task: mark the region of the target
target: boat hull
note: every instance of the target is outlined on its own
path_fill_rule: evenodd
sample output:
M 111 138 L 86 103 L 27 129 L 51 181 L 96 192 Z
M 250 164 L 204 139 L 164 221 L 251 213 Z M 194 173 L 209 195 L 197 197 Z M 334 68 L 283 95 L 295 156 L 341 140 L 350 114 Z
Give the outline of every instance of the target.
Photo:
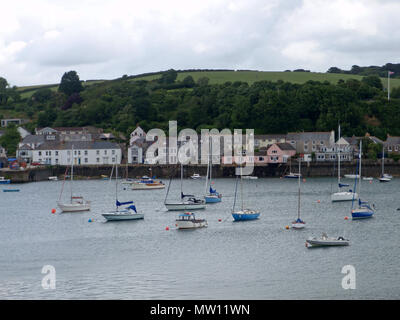
M 390 178 L 382 177 L 378 179 L 380 180 L 379 181 L 383 183 L 388 182 L 392 181 L 391 180 Z
M 192 210 L 205 209 L 206 206 L 205 203 L 201 203 L 197 204 L 193 203 L 165 203 L 165 207 L 170 211 L 188 210 Z
M 78 203 L 60 203 L 59 201 L 58 206 L 62 212 L 74 212 L 89 211 L 91 206 L 90 203 L 91 202 L 82 203 L 84 204 Z
M 371 218 L 373 215 L 374 213 L 375 212 L 368 209 L 360 208 L 358 209 L 352 210 L 352 219 L 364 219 Z
M 176 227 L 179 229 L 192 229 L 204 227 L 207 227 L 208 225 L 206 220 L 201 220 L 193 221 L 187 220 L 189 221 L 176 220 Z
M 292 228 L 295 229 L 301 229 L 305 228 L 305 223 L 292 223 Z
M 108 221 L 118 221 L 135 220 L 144 219 L 144 214 L 136 213 L 112 212 L 110 213 L 106 213 L 101 215 Z
M 220 196 L 208 195 L 206 196 L 205 197 L 205 202 L 208 203 L 217 203 L 222 201 L 220 200 L 222 200 Z
M 307 239 L 306 241 L 306 245 L 308 244 L 309 246 L 314 247 L 333 246 L 347 246 L 349 245 L 349 241 L 347 240 L 327 239 L 328 240 L 318 239 Z
M 131 187 L 132 190 L 149 190 L 160 189 L 164 189 L 166 185 L 162 184 L 149 185 L 145 184 L 139 184 L 133 183 Z
M 346 174 L 345 173 L 344 178 L 351 179 L 356 179 L 357 177 L 357 180 L 360 176 L 359 175 L 351 174 Z
M 358 194 L 356 193 L 354 193 L 354 199 L 353 197 L 353 193 L 351 192 L 338 192 L 331 195 L 331 200 L 332 202 L 347 201 L 357 200 L 358 198 Z
M 250 211 L 242 211 L 234 212 L 233 211 L 232 216 L 235 221 L 242 221 L 255 220 L 259 218 L 260 214 L 260 212 L 256 211 L 252 211 L 248 210 Z
M 8 180 L 0 180 L 0 184 L 10 184 L 11 180 L 10 182 L 10 179 L 6 179 Z

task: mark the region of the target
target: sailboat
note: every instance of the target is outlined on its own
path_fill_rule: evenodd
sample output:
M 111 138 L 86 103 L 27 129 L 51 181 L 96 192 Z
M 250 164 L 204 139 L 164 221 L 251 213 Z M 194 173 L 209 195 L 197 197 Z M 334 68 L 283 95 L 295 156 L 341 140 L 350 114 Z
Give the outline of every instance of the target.
M 300 158 L 298 159 L 299 163 L 299 168 L 298 187 L 298 215 L 296 220 L 292 222 L 292 228 L 297 229 L 302 229 L 305 227 L 305 223 L 300 217 L 300 209 L 301 185 L 301 175 L 300 177 L 301 169 L 301 160 Z
M 259 210 L 245 208 L 244 205 L 243 191 L 242 172 L 242 166 L 240 169 L 240 175 L 241 197 L 241 209 L 236 211 L 235 210 L 236 201 L 237 195 L 237 189 L 239 177 L 237 177 L 235 188 L 235 193 L 234 202 L 232 210 L 232 215 L 234 220 L 236 221 L 240 221 L 253 220 L 258 219 L 260 212 Z
M 392 178 L 392 176 L 388 174 L 385 174 L 384 171 L 384 158 L 385 160 L 384 154 L 385 156 L 384 145 L 382 148 L 382 170 L 381 177 L 378 178 L 380 182 L 390 182 Z
M 349 186 L 348 184 L 342 184 L 341 181 L 341 171 L 340 173 L 341 166 L 340 168 L 341 160 L 341 156 L 340 151 L 341 153 L 340 142 L 341 135 L 340 132 L 340 126 L 339 124 L 338 131 L 338 154 L 337 152 L 338 158 L 338 190 L 337 192 L 332 194 L 331 196 L 331 200 L 332 202 L 343 201 L 349 201 L 353 200 L 353 197 L 358 199 L 358 195 L 350 190 L 351 191 L 342 191 L 342 188 L 346 187 L 350 187 Z
M 118 164 L 116 164 L 115 175 L 116 187 L 115 194 L 115 198 L 116 210 L 109 212 L 101 215 L 108 221 L 136 220 L 144 218 L 144 214 L 138 213 L 134 204 L 133 201 L 123 202 L 119 202 L 118 197 Z
M 77 212 L 86 211 L 90 210 L 91 206 L 91 202 L 87 200 L 86 200 L 81 196 L 74 196 L 73 193 L 73 176 L 74 160 L 73 147 L 72 145 L 71 152 L 71 166 L 70 185 L 71 189 L 70 196 L 70 201 L 68 202 L 62 202 L 61 199 L 63 192 L 64 183 L 63 185 L 58 202 L 57 201 L 58 206 L 62 211 L 63 212 Z
M 358 178 L 359 182 L 359 193 L 358 204 L 358 208 L 354 209 L 353 208 L 355 198 L 353 199 L 352 204 L 352 208 L 351 212 L 352 216 L 352 219 L 363 219 L 372 217 L 374 213 L 374 211 L 366 201 L 362 201 L 360 196 L 361 192 L 361 178 Z M 359 177 L 361 177 L 361 173 L 362 151 L 362 141 L 360 141 L 359 165 Z M 354 192 L 356 191 L 357 183 L 357 179 L 355 179 Z
M 171 183 L 171 180 L 170 180 L 166 195 L 164 202 L 165 207 L 170 211 L 183 210 L 190 210 L 203 209 L 206 207 L 206 203 L 204 199 L 201 199 L 192 195 L 185 195 L 183 192 L 183 166 L 181 163 L 181 200 L 179 201 L 167 201 L 168 196 Z
M 222 194 L 218 193 L 215 188 L 214 190 L 211 185 L 212 183 L 212 162 L 209 154 L 208 158 L 207 169 L 207 174 L 205 184 L 205 202 L 208 203 L 216 203 L 221 202 L 222 198 Z M 209 192 L 207 192 L 208 186 L 208 181 L 210 181 Z
M 301 175 L 300 171 L 299 173 L 293 173 L 291 170 L 291 158 L 289 158 L 289 164 L 290 168 L 289 170 L 289 174 L 285 175 L 284 178 L 295 179 L 299 178 L 300 177 L 301 179 Z
M 178 229 L 192 229 L 196 228 L 207 227 L 208 225 L 207 220 L 203 219 L 198 219 L 196 218 L 194 213 L 190 212 L 180 213 L 178 219 L 176 219 L 176 225 Z

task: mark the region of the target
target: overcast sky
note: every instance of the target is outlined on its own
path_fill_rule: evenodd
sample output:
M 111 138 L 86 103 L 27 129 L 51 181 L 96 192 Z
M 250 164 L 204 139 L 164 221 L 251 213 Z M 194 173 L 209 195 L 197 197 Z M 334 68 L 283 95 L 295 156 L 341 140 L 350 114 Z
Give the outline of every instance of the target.
M 112 0 L 27 0 L 9 1 L 1 0 L 0 37 L 0 76 L 6 78 L 10 84 L 19 86 L 35 84 L 58 83 L 65 71 L 76 70 L 82 80 L 95 79 L 110 79 L 122 76 L 169 69 L 210 68 L 249 69 L 268 71 L 302 68 L 324 73 L 331 65 L 348 70 L 353 65 L 382 65 L 388 62 L 399 63 L 400 43 L 400 1 L 396 0 L 192 0 Z

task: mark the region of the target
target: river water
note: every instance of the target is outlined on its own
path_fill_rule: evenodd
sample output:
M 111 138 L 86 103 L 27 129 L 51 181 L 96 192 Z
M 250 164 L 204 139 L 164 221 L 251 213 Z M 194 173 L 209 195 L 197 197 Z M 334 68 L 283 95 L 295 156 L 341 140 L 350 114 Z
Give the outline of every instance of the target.
M 234 193 L 234 179 L 218 179 L 213 186 L 224 196 L 221 203 L 208 205 L 207 209 L 198 211 L 196 216 L 208 219 L 208 228 L 187 231 L 175 230 L 176 212 L 167 212 L 163 206 L 166 190 L 138 191 L 124 190 L 120 184 L 118 195 L 120 201 L 134 200 L 138 211 L 145 213 L 145 220 L 106 223 L 100 214 L 115 208 L 115 181 L 95 180 L 74 181 L 74 190 L 92 201 L 92 210 L 84 213 L 51 213 L 59 197 L 63 181 L 53 181 L 4 186 L 0 189 L 19 188 L 20 192 L 0 193 L 0 299 L 400 299 L 400 210 L 400 178 L 385 184 L 363 181 L 361 194 L 363 198 L 375 204 L 377 210 L 374 218 L 361 221 L 344 220 L 344 216 L 350 216 L 351 202 L 330 203 L 330 195 L 337 187 L 332 178 L 309 178 L 302 184 L 301 213 L 307 224 L 304 230 L 285 230 L 297 214 L 297 180 L 272 178 L 244 181 L 244 201 L 246 206 L 261 209 L 259 220 L 246 222 L 233 222 L 230 214 Z M 352 241 L 348 247 L 306 249 L 305 244 L 306 237 L 319 235 L 323 232 L 333 236 L 344 235 Z M 341 269 L 346 265 L 354 266 L 356 273 L 356 289 L 343 290 Z M 56 289 L 42 289 L 43 265 L 53 265 L 56 271 Z M 202 194 L 205 182 L 186 179 L 184 183 L 184 192 Z M 178 198 L 180 185 L 179 180 L 172 180 L 170 198 Z M 69 183 L 65 182 L 65 190 L 68 194 Z

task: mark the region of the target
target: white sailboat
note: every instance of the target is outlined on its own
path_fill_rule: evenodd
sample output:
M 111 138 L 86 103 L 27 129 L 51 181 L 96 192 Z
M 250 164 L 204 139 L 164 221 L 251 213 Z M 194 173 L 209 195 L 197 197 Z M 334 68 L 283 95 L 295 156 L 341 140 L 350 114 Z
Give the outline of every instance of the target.
M 384 173 L 384 162 L 385 156 L 384 145 L 382 148 L 382 168 L 381 177 L 380 177 L 377 179 L 381 182 L 390 182 L 393 177 L 391 175 L 387 174 Z
M 115 198 L 116 210 L 109 212 L 101 215 L 108 221 L 134 220 L 143 219 L 145 214 L 141 213 L 138 213 L 134 204 L 133 201 L 123 202 L 118 202 L 118 164 L 116 164 L 115 174 L 116 186 L 115 194 Z
M 299 163 L 299 167 L 298 186 L 298 215 L 296 220 L 292 222 L 292 228 L 297 229 L 303 229 L 305 226 L 305 221 L 301 220 L 300 215 L 300 207 L 301 203 L 300 199 L 301 195 L 301 160 L 300 158 L 298 159 Z
M 337 192 L 332 194 L 331 196 L 331 200 L 332 202 L 343 201 L 350 201 L 354 198 L 352 197 L 358 198 L 358 195 L 350 190 L 351 191 L 342 191 L 342 188 L 346 187 L 350 187 L 349 186 L 348 184 L 342 184 L 341 181 L 341 171 L 340 173 L 341 166 L 340 168 L 341 160 L 341 150 L 340 143 L 341 135 L 340 130 L 340 126 L 339 124 L 338 131 L 338 154 L 337 152 L 338 158 L 338 190 Z
M 87 200 L 86 200 L 81 196 L 74 196 L 73 193 L 73 176 L 74 160 L 73 147 L 72 145 L 71 154 L 71 166 L 70 185 L 71 189 L 70 196 L 70 200 L 69 202 L 65 202 L 61 201 L 61 196 L 62 198 L 64 184 L 63 184 L 59 199 L 57 203 L 58 207 L 60 208 L 62 212 L 77 212 L 86 211 L 90 210 L 91 206 L 91 202 Z
M 171 179 L 169 184 L 164 202 L 165 207 L 170 211 L 185 210 L 192 210 L 203 209 L 206 207 L 206 203 L 204 199 L 201 199 L 192 195 L 185 195 L 183 192 L 183 166 L 181 163 L 181 200 L 175 201 L 167 201 L 168 196 L 171 183 Z

